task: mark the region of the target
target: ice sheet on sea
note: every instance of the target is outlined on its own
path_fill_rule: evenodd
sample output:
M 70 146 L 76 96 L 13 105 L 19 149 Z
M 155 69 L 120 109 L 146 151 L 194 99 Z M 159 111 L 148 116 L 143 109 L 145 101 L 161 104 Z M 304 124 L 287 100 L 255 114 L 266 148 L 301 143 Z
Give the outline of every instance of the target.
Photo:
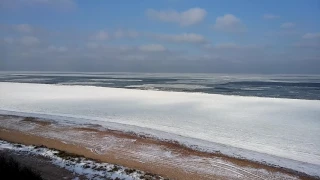
M 25 83 L 23 82 L 30 83 L 36 83 L 45 81 L 49 81 L 53 79 L 51 78 L 21 78 L 19 75 L 19 78 L 14 78 L 14 81 L 20 82 Z
M 202 89 L 206 89 L 211 87 L 209 87 L 200 85 L 184 84 L 145 84 L 141 85 L 129 85 L 125 87 L 134 88 L 146 88 L 150 89 L 155 88 L 168 88 L 185 89 L 189 90 Z
M 110 84 L 115 84 L 110 82 L 107 83 L 102 81 L 100 82 L 95 81 L 93 82 L 88 81 L 86 82 L 79 82 L 73 81 L 75 82 L 62 82 L 58 84 L 63 85 L 92 85 L 107 84 L 105 85 Z
M 126 79 L 116 78 L 118 79 L 110 78 L 107 78 L 103 79 L 89 79 L 92 81 L 117 81 L 132 82 L 130 81 L 135 82 L 140 82 L 143 80 L 139 79 Z
M 120 130 L 148 134 L 163 139 L 175 140 L 185 145 L 205 151 L 219 151 L 224 154 L 269 163 L 319 176 L 320 158 L 319 154 L 320 144 L 318 137 L 320 137 L 320 101 L 250 97 L 230 96 L 210 94 L 175 92 L 149 91 L 127 89 L 80 86 L 68 86 L 14 83 L 0 83 L 0 109 L 5 110 L 1 113 L 12 113 L 30 115 L 52 119 L 64 122 L 79 124 L 99 124 L 105 127 Z

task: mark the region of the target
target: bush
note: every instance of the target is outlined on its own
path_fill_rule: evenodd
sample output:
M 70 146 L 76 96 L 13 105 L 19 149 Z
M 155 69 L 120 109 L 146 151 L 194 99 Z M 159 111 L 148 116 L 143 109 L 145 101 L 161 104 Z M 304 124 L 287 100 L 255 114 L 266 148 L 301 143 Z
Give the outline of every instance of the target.
M 42 178 L 40 174 L 27 167 L 23 166 L 16 161 L 11 157 L 6 157 L 2 154 L 0 154 L 0 170 L 1 174 L 0 174 L 2 178 L 12 179 L 17 180 L 42 180 Z

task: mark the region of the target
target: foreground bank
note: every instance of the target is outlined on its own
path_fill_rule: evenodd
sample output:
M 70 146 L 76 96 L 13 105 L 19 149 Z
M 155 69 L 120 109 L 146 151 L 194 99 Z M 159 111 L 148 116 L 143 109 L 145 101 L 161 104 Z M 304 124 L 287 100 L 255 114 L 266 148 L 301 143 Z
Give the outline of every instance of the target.
M 278 168 L 244 160 L 227 157 L 218 153 L 213 154 L 195 151 L 172 142 L 162 142 L 155 139 L 140 137 L 115 131 L 105 131 L 99 130 L 95 127 L 78 127 L 58 124 L 42 119 L 28 118 L 13 116 L 0 116 L 1 121 L 0 138 L 4 140 L 31 145 L 42 145 L 91 158 L 99 161 L 122 165 L 128 167 L 160 175 L 164 177 L 175 179 L 315 179 L 315 177 L 311 177 L 305 174 L 282 168 Z
M 143 172 L 135 169 L 132 169 L 117 165 L 99 162 L 95 161 L 91 159 L 87 159 L 83 156 L 65 152 L 54 149 L 50 149 L 43 146 L 23 145 L 0 140 L 0 153 L 9 159 L 13 157 L 15 162 L 18 166 L 31 168 L 37 177 L 41 177 L 46 180 L 65 179 L 85 179 L 98 180 L 103 179 L 114 180 L 133 180 L 138 179 L 161 180 L 165 180 L 165 178 L 152 174 Z M 20 177 L 15 179 L 36 179 L 34 178 Z M 13 177 L 15 176 L 9 173 L 7 177 Z M 19 173 L 25 172 L 23 170 Z

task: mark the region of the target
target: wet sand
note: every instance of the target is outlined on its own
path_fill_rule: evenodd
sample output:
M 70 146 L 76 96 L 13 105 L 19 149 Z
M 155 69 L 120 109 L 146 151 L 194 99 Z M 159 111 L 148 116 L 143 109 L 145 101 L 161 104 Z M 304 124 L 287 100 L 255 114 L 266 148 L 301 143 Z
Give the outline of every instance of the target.
M 28 145 L 41 145 L 85 156 L 85 157 L 109 163 L 122 165 L 128 167 L 156 174 L 172 179 L 315 179 L 304 174 L 291 171 L 285 169 L 272 167 L 254 162 L 229 157 L 219 154 L 206 153 L 193 150 L 182 146 L 173 142 L 164 142 L 149 138 L 141 137 L 112 130 L 101 131 L 93 127 L 77 127 L 62 125 L 40 119 L 36 119 L 4 115 L 0 117 L 0 139 Z

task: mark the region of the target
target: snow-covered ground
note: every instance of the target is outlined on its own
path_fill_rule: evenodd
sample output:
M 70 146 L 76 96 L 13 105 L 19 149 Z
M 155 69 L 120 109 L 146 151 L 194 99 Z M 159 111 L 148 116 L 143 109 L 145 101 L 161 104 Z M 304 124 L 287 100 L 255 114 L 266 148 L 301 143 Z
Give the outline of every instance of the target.
M 0 83 L 0 113 L 41 117 L 56 120 L 63 123 L 88 124 L 99 124 L 109 128 L 147 134 L 163 139 L 169 139 L 176 140 L 183 144 L 190 146 L 194 145 L 198 148 L 205 151 L 219 151 L 225 154 L 273 164 L 304 172 L 313 175 L 320 176 L 320 154 L 320 120 L 320 101 L 252 97 L 230 96 L 210 94 L 174 92 L 149 91 L 126 89 L 83 86 L 69 86 L 38 84 L 8 83 Z
M 156 176 L 155 174 L 151 176 L 144 172 L 131 169 L 122 166 L 106 163 L 101 163 L 90 160 L 80 157 L 71 157 L 66 156 L 63 158 L 59 156 L 59 151 L 50 149 L 43 147 L 32 146 L 28 146 L 20 144 L 15 144 L 9 143 L 5 141 L 0 140 L 0 150 L 11 150 L 16 152 L 29 154 L 32 155 L 37 155 L 49 158 L 52 162 L 54 164 L 62 168 L 64 168 L 79 175 L 85 175 L 88 179 L 97 180 L 102 180 L 108 178 L 112 179 L 131 180 L 142 179 L 139 177 L 146 177 L 148 176 L 152 178 Z M 157 176 L 157 179 L 162 180 L 165 178 Z

